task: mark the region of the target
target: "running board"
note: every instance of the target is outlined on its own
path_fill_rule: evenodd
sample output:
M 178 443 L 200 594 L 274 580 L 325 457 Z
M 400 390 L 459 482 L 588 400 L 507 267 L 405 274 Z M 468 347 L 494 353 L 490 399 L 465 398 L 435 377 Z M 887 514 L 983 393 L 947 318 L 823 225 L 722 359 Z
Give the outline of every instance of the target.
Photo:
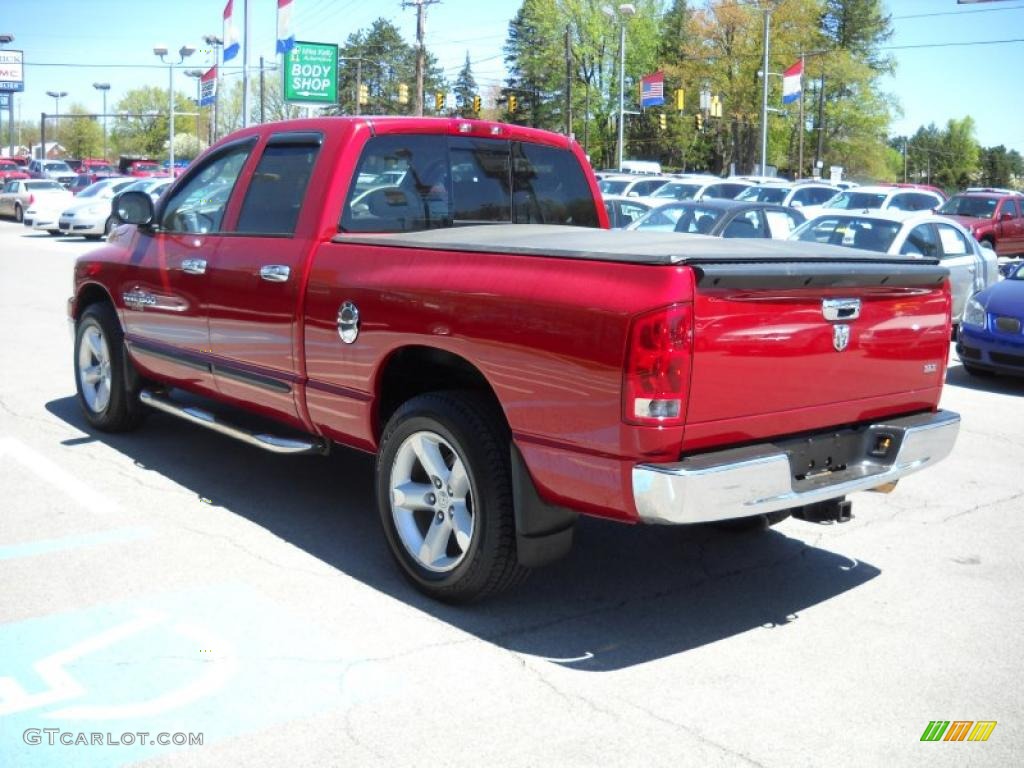
M 306 454 L 310 453 L 327 454 L 329 449 L 327 442 L 319 438 L 299 439 L 281 437 L 269 434 L 257 434 L 221 421 L 213 414 L 197 407 L 179 405 L 149 390 L 141 390 L 140 395 L 141 402 L 156 409 L 198 425 L 276 454 Z

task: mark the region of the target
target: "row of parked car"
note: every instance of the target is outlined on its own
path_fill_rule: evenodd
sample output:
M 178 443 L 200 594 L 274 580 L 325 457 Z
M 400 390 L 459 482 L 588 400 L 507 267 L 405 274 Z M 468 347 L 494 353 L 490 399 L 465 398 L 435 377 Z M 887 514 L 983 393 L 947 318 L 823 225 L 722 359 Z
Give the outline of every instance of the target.
M 100 239 L 122 223 L 117 213 L 117 198 L 120 193 L 131 190 L 147 192 L 155 202 L 171 183 L 171 178 L 140 178 L 116 176 L 94 182 L 75 194 L 54 180 L 17 179 L 6 182 L 0 190 L 0 216 L 11 217 L 29 227 L 56 235 L 82 236 L 88 239 Z
M 601 174 L 599 184 L 612 227 L 634 230 L 648 230 L 738 238 L 766 238 L 798 240 L 854 248 L 913 258 L 938 258 L 951 272 L 954 322 L 960 323 L 970 297 L 999 280 L 1001 268 L 1007 275 L 1014 262 L 998 259 L 1024 253 L 1024 196 L 1007 189 L 971 188 L 948 199 L 940 189 L 923 185 L 898 184 L 838 187 L 819 180 L 791 182 L 753 177 L 723 178 L 699 175 L 669 176 Z

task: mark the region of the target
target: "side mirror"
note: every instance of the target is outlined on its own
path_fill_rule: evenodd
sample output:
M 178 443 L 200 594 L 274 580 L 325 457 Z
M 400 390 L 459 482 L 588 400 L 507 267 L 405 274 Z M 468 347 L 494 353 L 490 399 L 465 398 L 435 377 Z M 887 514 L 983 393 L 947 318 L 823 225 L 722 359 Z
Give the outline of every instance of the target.
M 979 245 L 983 248 L 990 250 L 994 250 L 991 242 L 988 239 L 979 241 Z
M 140 226 L 144 226 L 152 223 L 155 213 L 152 200 L 147 193 L 140 191 L 125 191 L 119 197 L 117 203 L 117 215 L 123 222 Z
M 798 200 L 794 200 L 790 203 L 790 207 L 795 208 L 799 208 L 803 207 L 803 203 Z

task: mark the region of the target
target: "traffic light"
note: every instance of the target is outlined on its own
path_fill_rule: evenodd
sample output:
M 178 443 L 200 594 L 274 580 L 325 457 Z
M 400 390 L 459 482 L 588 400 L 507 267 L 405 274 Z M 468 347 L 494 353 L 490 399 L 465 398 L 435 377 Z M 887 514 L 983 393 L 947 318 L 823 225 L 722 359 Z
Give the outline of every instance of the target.
M 517 106 L 517 98 L 515 94 L 509 94 L 508 99 L 508 111 L 510 114 L 516 112 Z
M 481 98 L 479 95 L 473 96 L 472 107 L 473 112 L 479 114 L 481 110 Z
M 435 111 L 439 112 L 443 111 L 445 102 L 445 94 L 442 92 L 435 92 Z
M 659 115 L 659 119 L 660 129 L 664 131 L 667 129 L 667 116 L 663 113 Z
M 409 90 L 408 85 L 404 83 L 400 83 L 398 90 L 398 100 L 399 104 L 403 105 L 407 105 L 409 100 Z
M 676 89 L 675 94 L 675 101 L 676 109 L 681 112 L 684 111 L 684 89 Z
M 699 112 L 695 114 L 695 127 L 698 132 L 703 131 L 703 114 Z
M 358 92 L 358 103 L 361 105 L 365 105 L 369 103 L 369 98 L 368 85 L 364 83 L 360 84 Z

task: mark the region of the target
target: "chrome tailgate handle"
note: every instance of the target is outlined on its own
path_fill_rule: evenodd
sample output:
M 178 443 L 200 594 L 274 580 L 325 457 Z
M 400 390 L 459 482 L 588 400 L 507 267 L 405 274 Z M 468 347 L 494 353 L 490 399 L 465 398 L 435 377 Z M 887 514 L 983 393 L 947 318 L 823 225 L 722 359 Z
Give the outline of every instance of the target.
M 283 265 L 266 265 L 260 268 L 260 277 L 264 280 L 272 282 L 284 282 L 288 280 L 290 275 L 290 267 Z
M 852 298 L 854 299 L 824 299 L 822 302 L 822 313 L 825 319 L 830 321 L 843 320 L 853 320 L 858 318 L 861 310 L 861 303 L 860 299 Z
M 203 259 L 184 259 L 181 264 L 181 268 L 186 274 L 201 275 L 206 273 L 207 261 Z

